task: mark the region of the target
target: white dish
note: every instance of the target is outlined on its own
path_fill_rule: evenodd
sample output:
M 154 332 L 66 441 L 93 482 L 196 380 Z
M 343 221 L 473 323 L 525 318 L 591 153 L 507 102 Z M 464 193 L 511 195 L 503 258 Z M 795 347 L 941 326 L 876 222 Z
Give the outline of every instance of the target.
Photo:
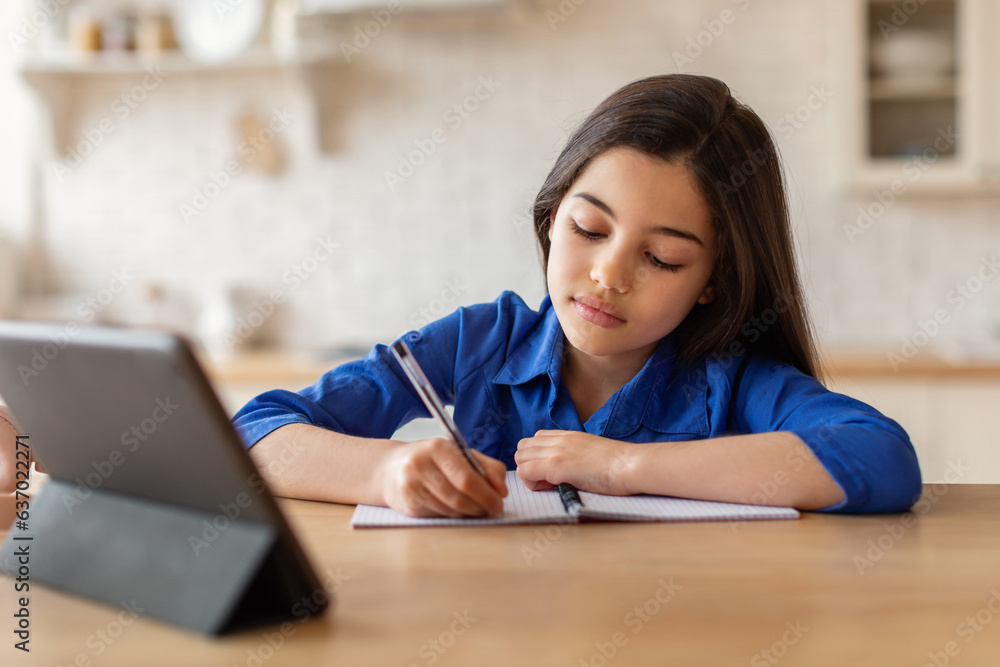
M 183 52 L 193 60 L 207 64 L 221 63 L 230 60 L 245 51 L 259 35 L 265 19 L 265 0 L 180 0 L 174 12 L 174 22 L 178 44 Z
M 876 74 L 887 79 L 914 80 L 945 77 L 953 72 L 955 64 L 955 46 L 953 33 L 945 30 L 933 29 L 909 28 L 885 38 L 873 36 L 871 46 L 871 61 Z

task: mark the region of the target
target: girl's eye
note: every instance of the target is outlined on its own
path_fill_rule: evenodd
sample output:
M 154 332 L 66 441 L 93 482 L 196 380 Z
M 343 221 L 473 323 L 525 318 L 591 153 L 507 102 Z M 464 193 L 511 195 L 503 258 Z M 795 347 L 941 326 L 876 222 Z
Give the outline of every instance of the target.
M 653 265 L 661 269 L 667 270 L 675 273 L 679 271 L 682 265 L 676 264 L 670 264 L 663 262 L 652 255 L 648 254 L 649 259 Z
M 682 265 L 665 263 L 649 253 L 646 254 L 652 264 L 657 268 L 677 273 L 682 267 Z M 573 232 L 589 240 L 594 240 L 604 235 L 602 234 L 588 231 L 580 227 L 574 222 L 572 225 Z
M 585 230 L 580 227 L 574 222 L 572 226 L 574 233 L 578 234 L 588 239 L 594 239 L 599 238 L 601 234 Z

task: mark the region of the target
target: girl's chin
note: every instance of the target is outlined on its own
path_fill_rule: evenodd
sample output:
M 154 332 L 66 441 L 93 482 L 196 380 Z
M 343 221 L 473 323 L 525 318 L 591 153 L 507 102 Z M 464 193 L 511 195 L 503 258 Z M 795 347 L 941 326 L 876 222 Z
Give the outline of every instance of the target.
M 590 336 L 585 337 L 573 334 L 576 332 L 571 332 L 566 335 L 566 342 L 576 350 L 591 356 L 601 357 L 621 353 L 622 351 L 622 342 L 620 338 L 615 340 L 599 340 L 598 337 Z

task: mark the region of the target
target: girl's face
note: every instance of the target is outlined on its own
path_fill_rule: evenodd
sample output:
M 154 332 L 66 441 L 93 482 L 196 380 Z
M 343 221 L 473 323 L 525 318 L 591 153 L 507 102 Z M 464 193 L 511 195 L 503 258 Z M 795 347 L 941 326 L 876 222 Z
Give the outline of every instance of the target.
M 644 350 L 650 356 L 659 340 L 674 329 L 697 303 L 710 303 L 714 297 L 711 284 L 715 243 L 710 210 L 697 190 L 687 167 L 664 162 L 629 148 L 616 147 L 592 159 L 553 212 L 549 235 L 551 243 L 547 269 L 548 292 L 567 340 L 577 350 L 592 356 L 622 355 Z

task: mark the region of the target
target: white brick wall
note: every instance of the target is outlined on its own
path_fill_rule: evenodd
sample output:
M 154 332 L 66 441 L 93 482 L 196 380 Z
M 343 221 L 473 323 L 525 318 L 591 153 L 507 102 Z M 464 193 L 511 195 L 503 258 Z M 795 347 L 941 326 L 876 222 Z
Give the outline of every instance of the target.
M 514 289 L 536 306 L 543 293 L 530 224 L 518 227 L 567 135 L 595 104 L 622 84 L 644 75 L 676 71 L 671 55 L 734 2 L 588 1 L 551 30 L 545 11 L 559 11 L 557 0 L 515 0 L 511 12 L 465 16 L 398 16 L 350 63 L 338 61 L 323 80 L 321 118 L 303 81 L 275 70 L 171 75 L 81 165 L 61 180 L 46 170 L 43 223 L 52 290 L 88 294 L 106 287 L 112 269 L 128 268 L 137 278 L 113 305 L 126 318 L 137 305 L 145 282 L 163 283 L 195 313 L 211 294 L 232 283 L 262 290 L 283 289 L 289 300 L 280 321 L 282 341 L 305 348 L 386 341 L 407 329 L 454 284 L 466 285 L 447 308 L 494 299 L 502 289 Z M 824 343 L 872 343 L 891 348 L 945 301 L 948 290 L 973 274 L 982 256 L 1000 246 L 996 201 L 898 202 L 871 231 L 851 244 L 841 228 L 867 200 L 843 201 L 829 184 L 827 155 L 843 143 L 822 110 L 788 138 L 775 131 L 789 171 L 793 213 L 809 299 Z M 720 76 L 774 128 L 802 103 L 838 54 L 825 52 L 823 4 L 793 0 L 761 0 L 750 5 L 686 70 Z M 286 171 L 274 177 L 247 174 L 238 178 L 189 225 L 177 209 L 235 154 L 235 116 L 250 108 L 267 118 L 271 108 L 288 106 L 296 119 L 278 139 L 288 158 Z M 79 133 L 97 126 L 115 98 L 136 84 L 134 77 L 86 78 L 73 101 Z M 1000 325 L 1000 284 L 998 280 L 961 311 L 935 342 Z M 391 192 L 383 175 L 438 126 L 448 137 L 413 175 Z M 500 82 L 502 86 L 457 128 L 448 127 L 441 114 L 475 90 L 480 75 Z M 281 276 L 311 253 L 317 237 L 329 235 L 341 247 L 295 290 Z M 335 44 L 352 36 L 357 22 L 330 20 L 325 35 Z M 23 221 L 27 207 L 0 208 L 0 225 Z M 24 134 L 20 121 L 0 129 L 7 138 Z M 191 316 L 177 323 L 191 329 Z

